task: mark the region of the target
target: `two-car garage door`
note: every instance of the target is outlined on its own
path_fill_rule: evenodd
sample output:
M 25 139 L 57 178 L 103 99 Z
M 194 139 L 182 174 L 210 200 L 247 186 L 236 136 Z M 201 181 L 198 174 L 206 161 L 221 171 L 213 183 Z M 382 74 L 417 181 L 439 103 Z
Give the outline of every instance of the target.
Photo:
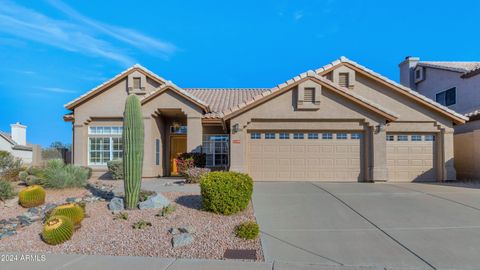
M 249 174 L 257 181 L 362 181 L 364 177 L 364 145 L 363 133 L 348 132 L 302 131 L 295 132 L 289 131 L 252 131 L 248 133 L 247 156 Z M 386 140 L 387 151 L 386 156 L 389 175 L 389 181 L 436 181 L 437 175 L 436 162 L 437 158 L 435 134 L 402 134 L 387 133 Z
M 258 181 L 360 181 L 362 177 L 363 133 L 342 132 L 302 131 L 297 132 L 287 131 L 248 132 L 248 169 L 251 176 Z

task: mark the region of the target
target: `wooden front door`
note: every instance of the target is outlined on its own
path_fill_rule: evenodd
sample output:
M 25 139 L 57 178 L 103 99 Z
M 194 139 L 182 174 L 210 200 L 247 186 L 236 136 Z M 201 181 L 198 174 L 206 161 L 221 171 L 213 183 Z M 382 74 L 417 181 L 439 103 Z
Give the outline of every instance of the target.
M 175 160 L 180 154 L 186 152 L 187 150 L 187 137 L 183 135 L 177 135 L 175 136 L 171 136 L 170 143 L 170 173 L 173 177 L 178 175 L 178 170 L 176 165 Z

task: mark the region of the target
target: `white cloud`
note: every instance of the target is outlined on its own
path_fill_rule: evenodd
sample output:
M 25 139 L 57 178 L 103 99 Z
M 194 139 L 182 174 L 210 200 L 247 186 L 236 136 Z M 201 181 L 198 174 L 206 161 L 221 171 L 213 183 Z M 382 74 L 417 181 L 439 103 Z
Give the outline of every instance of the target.
M 295 21 L 297 21 L 303 18 L 304 16 L 304 11 L 302 10 L 298 11 L 296 11 L 293 13 L 293 17 Z
M 160 57 L 165 57 L 175 51 L 175 46 L 144 35 L 130 29 L 107 25 L 94 21 L 78 13 L 61 2 L 52 0 L 52 4 L 67 15 L 73 18 L 76 22 L 56 19 L 47 16 L 34 10 L 23 7 L 9 1 L 2 2 L 0 12 L 0 31 L 23 39 L 37 42 L 72 52 L 76 52 L 96 57 L 100 57 L 112 60 L 121 64 L 121 65 L 128 66 L 136 62 L 125 50 L 120 48 L 105 40 L 106 37 L 122 42 L 148 52 L 155 51 Z
M 61 88 L 55 87 L 37 87 L 38 89 L 49 92 L 58 93 L 76 93 L 78 92 L 73 90 Z

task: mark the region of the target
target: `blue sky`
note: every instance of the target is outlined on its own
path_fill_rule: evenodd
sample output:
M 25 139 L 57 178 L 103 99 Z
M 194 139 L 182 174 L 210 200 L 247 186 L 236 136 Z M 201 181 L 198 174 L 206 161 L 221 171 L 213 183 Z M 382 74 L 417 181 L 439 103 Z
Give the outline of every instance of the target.
M 317 1 L 287 0 L 267 1 L 136 1 L 123 4 L 118 1 L 0 1 L 0 130 L 9 131 L 11 123 L 18 121 L 28 125 L 28 141 L 45 145 L 57 140 L 67 143 L 71 142 L 71 124 L 63 122 L 62 115 L 67 113 L 63 105 L 135 63 L 139 63 L 182 87 L 272 87 L 304 71 L 317 68 L 343 55 L 393 79 L 398 81 L 398 63 L 407 55 L 418 56 L 425 60 L 478 61 L 480 57 L 478 30 L 479 1 L 339 1 L 333 0 Z

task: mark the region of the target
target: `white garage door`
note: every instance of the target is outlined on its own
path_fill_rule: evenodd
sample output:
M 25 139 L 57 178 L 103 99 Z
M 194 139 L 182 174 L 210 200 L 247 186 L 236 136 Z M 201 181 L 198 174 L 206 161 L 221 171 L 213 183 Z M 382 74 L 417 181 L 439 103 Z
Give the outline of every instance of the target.
M 389 179 L 392 181 L 436 181 L 436 159 L 435 134 L 393 134 L 387 133 L 387 164 L 389 172 Z
M 363 133 L 335 132 L 306 132 L 302 131 L 296 132 L 267 132 L 248 132 L 248 170 L 253 179 L 259 181 L 359 181 L 362 177 L 362 166 L 361 157 L 363 153 Z

